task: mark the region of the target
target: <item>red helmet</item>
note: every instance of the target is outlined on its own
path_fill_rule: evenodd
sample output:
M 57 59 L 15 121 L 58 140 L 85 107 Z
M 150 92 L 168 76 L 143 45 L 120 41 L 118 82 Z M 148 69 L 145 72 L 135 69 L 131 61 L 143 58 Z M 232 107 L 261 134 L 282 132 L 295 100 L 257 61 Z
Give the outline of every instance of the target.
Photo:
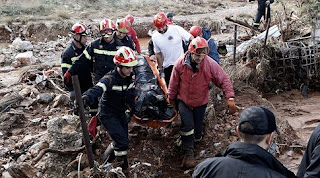
M 190 42 L 188 51 L 198 55 L 207 55 L 209 53 L 209 49 L 207 41 L 203 38 L 201 37 L 197 37 L 195 38 Z
M 131 25 L 132 25 L 134 21 L 134 17 L 130 14 L 129 14 L 124 18 L 127 19 L 129 22 L 130 20 Z
M 119 48 L 116 53 L 113 60 L 116 65 L 119 66 L 119 65 L 123 66 L 132 67 L 138 64 L 138 62 L 135 55 L 133 50 L 129 47 L 123 46 Z
M 118 31 L 124 33 L 128 33 L 130 31 L 130 27 L 131 27 L 130 23 L 127 19 L 123 18 L 125 19 L 121 19 L 117 20 L 116 24 L 118 25 L 116 27 Z
M 99 28 L 98 28 L 100 32 L 101 33 L 109 35 L 111 35 L 114 30 L 115 30 L 115 25 L 113 21 L 109 19 L 103 19 L 100 23 Z
M 72 27 L 70 31 L 75 34 L 86 35 L 90 34 L 89 33 L 88 27 L 83 23 L 75 23 Z
M 154 16 L 153 21 L 154 25 L 158 28 L 160 28 L 164 27 L 167 23 L 167 19 L 164 13 L 160 12 Z
M 193 37 L 202 36 L 202 28 L 199 26 L 192 26 L 189 32 L 189 33 L 193 35 Z

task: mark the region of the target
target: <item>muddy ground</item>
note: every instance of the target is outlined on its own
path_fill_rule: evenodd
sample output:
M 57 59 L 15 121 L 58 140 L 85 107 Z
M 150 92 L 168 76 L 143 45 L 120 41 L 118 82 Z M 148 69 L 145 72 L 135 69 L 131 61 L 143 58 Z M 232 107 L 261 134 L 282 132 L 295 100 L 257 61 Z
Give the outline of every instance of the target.
M 56 88 L 63 88 L 60 66 L 60 54 L 68 44 L 70 39 L 67 34 L 67 30 L 74 19 L 69 19 L 62 22 L 50 21 L 49 25 L 41 21 L 34 24 L 20 22 L 5 24 L 13 30 L 14 35 L 4 36 L 0 38 L 4 42 L 0 46 L 1 51 L 0 55 L 2 67 L 0 71 L 1 84 L 0 91 L 0 102 L 10 94 L 19 93 L 24 98 L 1 109 L 1 121 L 9 121 L 9 125 L 1 125 L 0 138 L 0 161 L 1 167 L 0 172 L 5 178 L 10 173 L 12 177 L 18 177 L 19 170 L 24 177 L 75 177 L 78 165 L 73 161 L 78 159 L 77 154 L 85 151 L 75 151 L 67 155 L 51 153 L 47 153 L 40 160 L 34 161 L 39 155 L 39 151 L 52 146 L 59 149 L 76 149 L 82 145 L 81 138 L 79 143 L 73 143 L 81 133 L 79 129 L 79 121 L 73 119 L 74 123 L 64 125 L 64 121 L 70 122 L 66 118 L 72 118 L 72 112 L 67 104 L 56 106 L 53 101 L 42 103 L 36 97 L 42 93 L 49 93 L 54 97 L 66 93 Z M 275 112 L 282 135 L 274 139 L 279 148 L 276 157 L 293 172 L 297 171 L 308 138 L 312 131 L 319 123 L 320 92 L 310 90 L 307 97 L 302 97 L 298 88 L 287 91 L 275 93 L 263 93 L 257 89 L 243 83 L 240 88 L 235 88 L 236 92 L 235 102 L 240 109 L 233 115 L 226 114 L 225 101 L 212 96 L 213 101 L 209 102 L 205 119 L 204 138 L 196 147 L 195 152 L 196 158 L 199 162 L 222 151 L 232 142 L 238 140 L 235 129 L 239 115 L 244 108 L 254 105 L 263 105 Z M 181 151 L 175 142 L 179 135 L 179 117 L 170 125 L 156 129 L 146 127 L 130 122 L 129 134 L 130 138 L 129 162 L 131 177 L 190 177 L 193 170 L 187 170 L 181 167 Z M 212 25 L 213 35 L 217 42 L 231 43 L 233 35 L 233 25 L 225 21 L 224 17 L 232 15 L 241 19 L 253 19 L 256 9 L 256 3 L 236 2 L 227 1 L 214 4 L 214 8 L 207 10 L 205 14 L 199 13 L 196 7 L 194 13 L 179 12 L 175 17 L 177 24 L 187 28 L 201 21 L 201 18 L 209 18 Z M 38 61 L 34 64 L 26 66 L 12 67 L 13 56 L 20 52 L 9 46 L 14 38 L 20 36 L 24 40 L 30 40 L 33 45 L 38 45 L 37 50 L 33 50 Z M 136 19 L 135 28 L 141 38 L 143 51 L 146 52 L 148 38 L 146 32 L 152 27 L 150 15 L 144 16 L 133 10 Z M 62 133 L 70 134 L 74 140 L 65 139 L 63 144 L 52 143 L 52 121 L 56 118 L 62 122 Z M 92 145 L 96 162 L 102 164 L 100 159 L 101 153 L 111 141 L 106 133 L 101 129 L 100 138 Z M 91 15 L 88 23 L 95 24 L 100 20 L 101 14 L 97 14 L 96 19 Z M 240 27 L 238 36 L 248 36 L 248 30 Z M 42 142 L 47 142 L 42 148 L 38 148 L 35 153 L 31 147 Z M 48 74 L 46 78 L 37 82 L 39 76 L 45 76 L 43 73 L 50 70 L 56 71 Z M 221 61 L 229 61 L 230 57 L 221 55 Z M 86 170 L 88 163 L 82 162 L 81 170 Z M 209 4 L 193 3 L 193 6 L 201 7 Z M 277 4 L 274 9 L 280 12 L 282 8 Z M 51 79 L 57 86 L 50 84 Z M 190 2 L 186 2 L 185 9 Z M 34 163 L 31 167 L 25 166 Z M 46 30 L 50 30 L 49 36 Z M 74 131 L 80 133 L 74 135 Z M 120 13 L 125 15 L 126 11 Z M 117 17 L 115 14 L 110 17 Z M 60 29 L 55 31 L 51 29 Z

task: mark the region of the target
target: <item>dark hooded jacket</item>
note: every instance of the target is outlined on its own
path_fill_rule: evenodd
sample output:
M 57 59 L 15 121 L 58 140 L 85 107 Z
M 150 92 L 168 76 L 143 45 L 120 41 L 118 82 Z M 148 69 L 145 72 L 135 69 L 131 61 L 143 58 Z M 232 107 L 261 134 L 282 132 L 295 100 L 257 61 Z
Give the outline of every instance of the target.
M 320 126 L 319 124 L 313 132 L 310 138 L 306 149 L 302 160 L 298 171 L 297 176 L 300 178 L 313 178 L 320 177 Z
M 211 38 L 211 33 L 210 29 L 203 27 L 202 30 L 202 37 L 207 40 L 209 48 L 210 48 L 209 54 L 207 54 L 219 64 L 219 56 L 215 42 L 213 38 Z
M 208 158 L 197 166 L 192 176 L 194 178 L 198 178 L 202 177 L 209 178 L 217 177 L 226 178 L 268 178 L 295 177 L 295 175 L 280 163 L 275 157 L 259 146 L 255 144 L 251 144 L 242 142 L 233 142 L 222 155 L 223 157 Z

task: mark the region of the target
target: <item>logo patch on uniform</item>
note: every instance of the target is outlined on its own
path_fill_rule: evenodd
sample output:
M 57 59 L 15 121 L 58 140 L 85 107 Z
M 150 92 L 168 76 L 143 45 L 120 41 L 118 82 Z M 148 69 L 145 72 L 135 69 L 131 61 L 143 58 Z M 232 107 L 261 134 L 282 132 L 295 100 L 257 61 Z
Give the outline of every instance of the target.
M 103 46 L 101 45 L 99 45 L 99 49 L 103 49 Z
M 172 40 L 173 38 L 174 37 L 170 36 L 169 35 L 168 40 Z

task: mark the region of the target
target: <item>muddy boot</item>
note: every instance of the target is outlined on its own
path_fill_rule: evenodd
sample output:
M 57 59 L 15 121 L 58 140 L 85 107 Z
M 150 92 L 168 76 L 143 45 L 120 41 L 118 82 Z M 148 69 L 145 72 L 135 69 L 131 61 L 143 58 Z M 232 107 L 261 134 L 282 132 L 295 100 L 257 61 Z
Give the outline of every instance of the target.
M 110 143 L 106 150 L 104 152 L 102 156 L 102 161 L 105 162 L 106 162 L 106 161 L 110 163 L 111 162 L 115 159 L 114 148 L 113 143 Z
M 128 163 L 127 156 L 116 156 L 115 160 L 117 161 L 115 162 L 114 167 L 121 167 L 123 172 L 125 173 L 126 171 L 127 173 L 126 169 L 127 171 L 129 166 Z
M 194 155 L 193 150 L 185 150 L 184 153 L 182 161 L 182 167 L 189 169 L 189 168 L 193 168 L 198 164 L 194 157 Z

